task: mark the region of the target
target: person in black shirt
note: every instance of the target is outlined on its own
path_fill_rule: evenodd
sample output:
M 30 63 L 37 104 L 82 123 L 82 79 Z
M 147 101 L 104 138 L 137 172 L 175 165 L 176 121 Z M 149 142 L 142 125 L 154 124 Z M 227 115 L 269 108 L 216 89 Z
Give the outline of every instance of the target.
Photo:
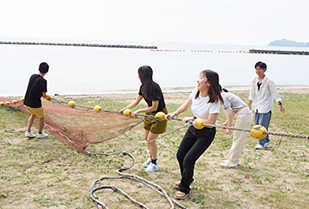
M 25 107 L 31 115 L 30 116 L 28 120 L 28 125 L 26 133 L 25 131 L 25 136 L 31 138 L 35 137 L 35 134 L 32 133 L 31 128 L 33 124 L 34 120 L 36 116 L 39 117 L 39 131 L 37 135 L 37 138 L 44 138 L 48 136 L 48 135 L 43 132 L 44 121 L 44 117 L 45 115 L 44 110 L 42 106 L 41 97 L 45 98 L 47 90 L 47 81 L 43 78 L 49 70 L 49 66 L 46 62 L 42 62 L 39 66 L 39 74 L 33 74 L 30 78 L 27 89 L 24 99 L 24 103 L 23 103 Z
M 142 84 L 140 87 L 138 95 L 135 101 L 126 107 L 120 110 L 119 113 L 122 114 L 125 109 L 130 109 L 134 107 L 139 104 L 143 97 L 148 105 L 148 107 L 136 110 L 131 114 L 134 116 L 139 113 L 144 112 L 148 115 L 154 115 L 158 112 L 163 112 L 166 114 L 168 113 L 166 108 L 164 99 L 162 91 L 159 85 L 152 80 L 153 71 L 150 66 L 141 66 L 138 70 L 138 75 L 140 80 Z M 145 167 L 147 172 L 153 172 L 158 170 L 158 165 L 157 152 L 158 154 L 157 146 L 155 140 L 160 134 L 165 132 L 167 123 L 167 120 L 150 119 L 146 117 L 146 119 L 144 122 L 145 136 L 145 140 L 148 142 L 153 141 L 150 143 L 148 143 L 148 148 L 150 152 L 150 157 L 147 161 L 143 163 L 143 167 Z

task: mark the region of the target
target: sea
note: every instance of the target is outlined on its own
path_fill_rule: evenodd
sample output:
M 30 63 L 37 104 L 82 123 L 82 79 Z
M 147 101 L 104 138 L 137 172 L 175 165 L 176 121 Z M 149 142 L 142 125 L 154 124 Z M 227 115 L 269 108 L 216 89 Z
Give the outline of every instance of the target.
M 83 94 L 109 94 L 137 92 L 141 84 L 138 78 L 137 69 L 143 65 L 150 65 L 153 70 L 153 80 L 159 84 L 164 92 L 174 92 L 191 91 L 196 85 L 199 74 L 202 70 L 209 69 L 216 71 L 219 75 L 221 85 L 230 90 L 244 90 L 249 89 L 251 79 L 256 76 L 254 66 L 257 61 L 264 61 L 267 65 L 266 75 L 272 79 L 278 88 L 309 88 L 309 56 L 303 55 L 257 54 L 248 53 L 250 49 L 309 51 L 309 48 L 293 47 L 255 46 L 233 45 L 206 44 L 172 43 L 152 43 L 148 46 L 157 46 L 157 49 L 94 47 L 68 46 L 40 45 L 8 45 L 0 44 L 0 96 L 24 96 L 30 76 L 38 72 L 40 62 L 47 62 L 51 68 L 45 77 L 48 83 L 48 94 L 70 95 Z M 148 44 L 140 44 L 146 46 Z

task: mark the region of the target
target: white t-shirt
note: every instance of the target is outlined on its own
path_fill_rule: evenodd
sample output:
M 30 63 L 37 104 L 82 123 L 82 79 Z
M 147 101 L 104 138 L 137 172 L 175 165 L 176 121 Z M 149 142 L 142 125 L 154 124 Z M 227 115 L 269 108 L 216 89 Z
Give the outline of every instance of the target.
M 200 94 L 196 100 L 195 97 L 197 91 L 196 87 L 192 92 L 189 97 L 192 101 L 191 112 L 192 110 L 193 115 L 197 117 L 198 118 L 204 119 L 208 119 L 209 115 L 210 114 L 219 113 L 220 109 L 220 101 L 213 103 L 208 103 L 209 99 L 209 96 L 203 97 L 200 96 Z

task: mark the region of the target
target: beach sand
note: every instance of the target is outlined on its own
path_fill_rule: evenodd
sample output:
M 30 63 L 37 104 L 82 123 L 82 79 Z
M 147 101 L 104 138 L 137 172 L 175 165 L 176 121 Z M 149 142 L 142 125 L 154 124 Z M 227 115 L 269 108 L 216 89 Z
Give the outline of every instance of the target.
M 113 94 L 91 94 L 69 95 L 60 95 L 62 99 L 66 100 L 66 101 L 70 100 L 89 99 L 96 99 L 103 98 L 108 99 L 112 101 L 117 101 L 126 103 L 130 103 L 136 98 L 137 94 L 138 93 L 115 93 Z M 164 96 L 166 104 L 181 104 L 188 99 L 189 96 L 191 92 L 164 92 Z M 309 94 L 309 88 L 298 88 L 296 89 L 278 89 L 279 93 L 288 93 L 305 94 Z M 249 90 L 231 90 L 230 92 L 235 94 L 242 98 L 244 97 L 248 97 L 249 95 Z

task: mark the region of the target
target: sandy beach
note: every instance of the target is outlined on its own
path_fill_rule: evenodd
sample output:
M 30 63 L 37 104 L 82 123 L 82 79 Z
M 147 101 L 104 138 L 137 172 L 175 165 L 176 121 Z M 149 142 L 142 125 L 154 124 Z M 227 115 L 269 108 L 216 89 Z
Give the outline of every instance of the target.
M 105 98 L 113 101 L 117 101 L 121 102 L 128 103 L 132 102 L 136 97 L 138 93 L 115 93 L 113 94 L 91 94 L 69 95 L 59 95 L 62 99 L 67 100 L 92 99 Z M 189 97 L 190 93 L 191 92 L 164 92 L 164 96 L 166 104 L 181 104 Z M 309 94 L 309 88 L 298 88 L 294 89 L 290 88 L 292 89 L 278 89 L 279 93 L 286 93 L 305 94 Z M 233 91 L 229 91 L 243 98 L 248 97 L 249 93 L 249 90 L 237 90 Z

